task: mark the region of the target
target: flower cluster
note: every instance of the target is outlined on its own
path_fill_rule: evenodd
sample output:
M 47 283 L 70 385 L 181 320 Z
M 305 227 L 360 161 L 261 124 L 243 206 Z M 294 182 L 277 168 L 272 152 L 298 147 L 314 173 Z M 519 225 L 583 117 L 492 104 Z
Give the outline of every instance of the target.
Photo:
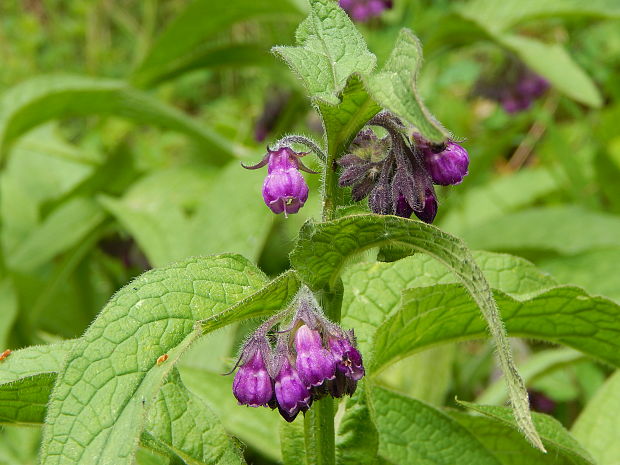
M 365 374 L 361 355 L 355 346 L 355 339 L 352 331 L 346 331 L 325 318 L 311 294 L 307 291 L 298 301 L 298 309 L 289 328 L 279 332 L 275 350 L 270 343 L 266 333 L 278 322 L 270 320 L 256 330 L 244 346 L 238 363 L 240 367 L 233 380 L 233 392 L 240 405 L 277 407 L 282 417 L 289 422 L 293 421 L 300 411 L 304 412 L 308 410 L 314 401 L 328 395 L 338 398 L 346 394 L 351 395 L 355 392 L 357 383 Z
M 392 8 L 392 0 L 339 0 L 340 7 L 344 9 L 355 22 L 365 22 L 371 19 L 371 18 L 379 16 L 384 10 Z
M 549 87 L 549 82 L 542 77 L 528 70 L 518 78 L 519 79 L 513 87 L 505 89 L 500 98 L 501 104 L 505 111 L 512 114 L 528 109 L 534 101 L 543 95 Z
M 541 76 L 529 69 L 520 61 L 514 58 L 509 58 L 506 62 L 498 71 L 486 73 L 478 80 L 472 94 L 497 101 L 507 113 L 514 114 L 528 109 L 536 99 L 540 98 L 550 87 L 549 82 Z
M 317 173 L 309 169 L 299 159 L 308 153 L 297 153 L 288 147 L 282 147 L 275 150 L 270 150 L 259 163 L 251 166 L 241 165 L 247 169 L 258 169 L 268 165 L 268 174 L 264 181 L 262 190 L 263 198 L 267 206 L 276 214 L 284 213 L 285 215 L 297 213 L 307 200 L 309 188 L 299 170 L 315 174 Z
M 409 218 L 413 213 L 423 221 L 431 224 L 437 214 L 438 204 L 433 184 L 444 185 L 459 184 L 468 172 L 469 159 L 466 149 L 451 140 L 441 144 L 434 144 L 414 132 L 411 145 L 406 139 L 400 121 L 385 111 L 372 119 L 368 124 L 385 127 L 389 135 L 379 140 L 371 129 L 365 129 L 360 132 L 350 146 L 350 153 L 340 158 L 337 163 L 343 168 L 339 181 L 341 187 L 352 186 L 351 194 L 353 201 L 360 201 L 367 196 L 370 209 L 375 213 L 384 215 L 389 214 Z

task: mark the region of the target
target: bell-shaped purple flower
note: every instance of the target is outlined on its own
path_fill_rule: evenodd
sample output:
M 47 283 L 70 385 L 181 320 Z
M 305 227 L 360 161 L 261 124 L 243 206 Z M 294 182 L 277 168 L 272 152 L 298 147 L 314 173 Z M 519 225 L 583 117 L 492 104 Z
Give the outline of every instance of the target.
M 271 171 L 265 179 L 262 190 L 263 198 L 267 206 L 276 214 L 284 213 L 285 215 L 297 213 L 307 200 L 309 189 L 302 175 L 298 170 L 293 168 L 284 170 L 278 169 Z
M 335 360 L 337 369 L 347 377 L 355 381 L 359 381 L 364 376 L 365 372 L 360 352 L 353 346 L 348 338 L 344 337 L 339 337 L 337 338 L 330 338 L 329 343 L 330 350 Z
M 268 174 L 264 181 L 262 190 L 263 198 L 267 206 L 276 214 L 284 213 L 285 215 L 297 213 L 304 204 L 308 197 L 308 186 L 299 170 L 317 174 L 308 168 L 299 160 L 307 153 L 297 153 L 288 147 L 283 147 L 277 150 L 268 150 L 267 154 L 258 164 L 250 166 L 241 165 L 248 169 L 257 169 L 268 165 Z
M 467 151 L 460 145 L 454 142 L 450 141 L 446 145 L 444 150 L 437 152 L 428 149 L 423 151 L 424 159 L 426 168 L 434 183 L 440 185 L 453 185 L 460 184 L 464 178 L 468 173 L 469 159 Z
M 330 352 L 323 347 L 321 336 L 319 332 L 310 328 L 304 324 L 297 331 L 295 338 L 295 348 L 297 353 L 296 366 L 297 371 L 302 382 L 308 387 L 321 385 L 324 381 L 333 379 L 335 375 L 336 367 L 334 358 Z
M 283 359 L 280 369 L 275 379 L 275 394 L 281 414 L 289 422 L 293 420 L 299 411 L 307 409 L 310 405 L 312 398 L 310 390 L 300 379 L 296 369 L 291 365 L 287 355 Z
M 248 345 L 249 352 L 247 361 L 241 365 L 235 376 L 233 383 L 233 393 L 241 405 L 247 405 L 253 407 L 266 406 L 274 396 L 273 383 L 267 370 L 263 355 L 259 345 L 255 344 Z

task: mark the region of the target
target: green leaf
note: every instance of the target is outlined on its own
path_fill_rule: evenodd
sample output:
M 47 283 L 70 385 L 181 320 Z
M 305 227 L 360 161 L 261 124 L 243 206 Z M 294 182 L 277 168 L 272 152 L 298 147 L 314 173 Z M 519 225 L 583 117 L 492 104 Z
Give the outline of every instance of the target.
M 422 61 L 422 48 L 418 38 L 409 29 L 402 29 L 398 37 L 395 45 L 387 61 L 381 71 L 370 76 L 367 80 L 367 84 L 369 92 L 379 105 L 389 110 L 415 126 L 422 135 L 432 141 L 441 142 L 450 136 L 449 132 L 431 115 L 418 94 L 416 86 L 417 78 Z
M 353 74 L 348 80 L 340 96 L 342 101 L 335 105 L 319 101 L 318 106 L 324 125 L 328 143 L 328 153 L 337 156 L 343 153 L 348 147 L 351 141 L 365 124 L 382 108 L 371 99 L 366 90 L 359 75 Z
M 503 320 L 510 335 L 547 341 L 568 346 L 615 366 L 620 366 L 620 306 L 607 299 L 590 296 L 581 289 L 567 286 L 559 286 L 525 298 L 516 298 L 497 290 L 495 295 Z M 377 371 L 409 354 L 440 343 L 483 338 L 487 336 L 487 330 L 483 321 L 478 318 L 478 309 L 461 286 L 453 284 L 407 290 L 404 294 L 401 308 L 378 328 L 375 338 L 374 357 L 369 369 Z
M 456 197 L 450 197 L 450 208 L 440 221 L 439 227 L 456 235 L 467 228 L 474 228 L 481 223 L 502 216 L 515 210 L 529 206 L 535 201 L 556 192 L 560 187 L 557 171 L 541 167 L 527 168 L 515 172 L 508 176 L 496 178 L 485 184 L 473 186 Z
M 474 248 L 509 251 L 522 250 L 532 250 L 551 251 L 563 254 L 574 254 L 584 252 L 595 248 L 618 247 L 620 235 L 620 217 L 588 210 L 575 206 L 566 206 L 534 208 L 514 213 L 477 225 L 462 232 L 461 236 L 465 242 Z
M 41 462 L 46 465 L 78 462 L 128 464 L 132 462 L 140 433 L 144 427 L 145 417 L 163 382 L 183 352 L 203 332 L 195 327 L 197 321 L 218 315 L 240 300 L 261 288 L 265 281 L 263 274 L 246 260 L 234 255 L 223 255 L 205 258 L 192 258 L 168 267 L 147 272 L 117 293 L 84 335 L 72 348 L 63 371 L 59 376 L 48 406 L 48 420 L 45 425 Z M 167 361 L 157 364 L 157 360 L 164 354 L 168 355 Z
M 195 51 L 189 52 L 187 56 L 182 57 L 166 66 L 166 72 L 162 69 L 155 70 L 150 79 L 145 81 L 140 80 L 140 77 L 135 77 L 138 83 L 151 86 L 173 79 L 192 71 L 209 68 L 233 68 L 237 69 L 250 66 L 267 66 L 273 64 L 274 58 L 268 52 L 267 48 L 257 44 L 245 43 L 233 43 L 229 44 L 210 44 Z
M 570 434 L 557 420 L 550 416 L 538 413 L 533 413 L 533 419 L 536 427 L 540 434 L 544 444 L 548 449 L 548 456 L 553 457 L 563 456 L 568 463 L 578 465 L 590 465 L 595 463 L 587 452 Z M 479 405 L 463 401 L 459 401 L 459 403 L 504 425 L 515 428 L 516 422 L 510 409 L 505 407 Z
M 614 248 L 595 249 L 574 255 L 566 255 L 559 257 L 550 258 L 538 261 L 538 265 L 549 272 L 562 283 L 578 285 L 585 288 L 588 292 L 605 296 L 620 302 L 620 289 L 618 285 L 617 272 L 618 263 L 620 263 L 620 247 Z
M 526 385 L 531 386 L 531 383 L 544 376 L 584 358 L 583 354 L 572 349 L 565 348 L 544 350 L 531 355 L 528 359 L 518 366 L 520 374 L 523 378 Z M 506 399 L 506 393 L 503 384 L 498 380 L 487 388 L 476 399 L 476 404 L 484 404 L 501 405 Z
M 105 214 L 97 203 L 88 198 L 76 197 L 62 204 L 49 215 L 37 229 L 32 230 L 28 236 L 13 250 L 6 253 L 6 260 L 9 267 L 15 270 L 26 272 L 34 270 L 59 254 L 73 247 L 100 226 L 105 221 Z
M 496 458 L 468 431 L 451 418 L 435 408 L 414 399 L 403 396 L 379 387 L 372 387 L 371 395 L 377 428 L 380 435 L 379 452 L 381 456 L 396 464 L 443 465 L 453 465 L 457 463 L 464 463 L 480 465 L 498 465 Z
M 518 35 L 503 35 L 498 37 L 499 41 L 507 48 L 517 54 L 531 69 L 549 80 L 553 87 L 577 101 L 596 108 L 600 107 L 603 102 L 602 96 L 591 79 L 560 44 L 546 44 L 537 40 Z
M 52 75 L 33 78 L 10 89 L 0 98 L 0 156 L 4 156 L 10 144 L 30 129 L 50 120 L 78 116 L 101 115 L 125 117 L 140 123 L 155 125 L 186 134 L 204 146 L 203 150 L 209 159 L 219 162 L 230 159 L 236 150 L 218 134 L 198 123 L 180 111 L 161 102 L 146 94 L 131 88 L 125 82 L 107 79 L 73 76 Z
M 617 439 L 617 433 L 620 428 L 620 417 L 618 413 L 620 409 L 620 371 L 616 371 L 597 392 L 593 399 L 588 403 L 572 427 L 572 432 L 575 437 L 595 458 L 598 465 L 610 465 L 617 464 L 620 460 L 620 444 Z
M 147 423 L 147 436 L 161 443 L 164 447 L 178 456 L 188 465 L 235 464 L 246 463 L 241 459 L 241 454 L 226 433 L 218 418 L 204 402 L 189 392 L 183 385 L 176 368 L 169 375 L 166 381 L 161 387 L 158 397 L 149 411 Z
M 307 223 L 302 230 L 297 243 L 290 256 L 291 264 L 299 273 L 303 281 L 314 289 L 329 288 L 334 289 L 345 262 L 353 255 L 373 247 L 379 247 L 391 244 L 426 253 L 447 266 L 454 272 L 480 309 L 487 322 L 493 339 L 496 345 L 499 361 L 506 378 L 512 404 L 517 412 L 521 429 L 531 442 L 541 448 L 540 442 L 529 418 L 529 405 L 526 391 L 512 360 L 511 352 L 500 316 L 487 281 L 462 242 L 432 226 L 421 222 L 391 216 L 369 215 L 356 215 L 320 224 Z
M 447 267 L 427 255 L 418 254 L 393 263 L 364 262 L 353 265 L 343 274 L 345 293 L 343 299 L 343 313 L 342 322 L 347 327 L 355 328 L 358 343 L 363 353 L 371 353 L 373 346 L 373 339 L 378 327 L 399 309 L 402 292 L 408 288 L 431 286 L 436 284 L 455 283 L 459 280 Z M 501 290 L 513 296 L 528 295 L 539 290 L 553 287 L 557 284 L 551 277 L 542 273 L 532 264 L 520 258 L 508 255 L 485 252 L 472 252 L 475 260 L 489 282 L 492 288 Z
M 379 440 L 377 430 L 370 410 L 367 383 L 365 379 L 359 383 L 355 395 L 345 400 L 345 413 L 336 426 L 336 451 L 337 463 L 343 465 L 353 463 L 363 465 L 376 464 Z
M 240 439 L 266 457 L 274 461 L 278 461 L 282 459 L 280 451 L 280 439 L 278 433 L 280 418 L 278 414 L 266 408 L 248 408 L 244 406 L 239 406 L 232 394 L 232 378 L 223 376 L 219 373 L 214 373 L 209 371 L 181 365 L 180 369 L 182 380 L 187 387 L 209 405 L 212 410 L 218 415 L 227 431 Z M 231 361 L 231 367 L 235 363 Z
M 333 0 L 310 0 L 311 10 L 310 14 L 299 26 L 296 33 L 298 47 L 274 47 L 272 51 L 283 58 L 304 83 L 311 97 L 336 106 L 339 102 L 338 94 L 343 90 L 348 79 L 353 73 L 369 74 L 375 66 L 376 58 L 367 48 L 364 39 L 341 7 Z
M 574 16 L 580 17 L 589 16 L 604 18 L 620 18 L 620 7 L 615 0 L 596 0 L 585 2 L 578 0 L 547 0 L 543 2 L 536 0 L 512 0 L 499 3 L 493 0 L 472 0 L 463 4 L 459 4 L 456 10 L 463 16 L 481 25 L 486 29 L 499 32 L 505 30 L 525 21 L 547 17 Z
M 259 17 L 272 17 L 281 21 L 289 16 L 291 20 L 295 20 L 300 12 L 293 2 L 286 0 L 271 0 L 267 2 L 258 2 L 251 0 L 237 0 L 233 2 L 215 2 L 208 0 L 195 0 L 178 16 L 171 23 L 155 42 L 134 75 L 132 80 L 140 85 L 152 85 L 171 73 L 176 73 L 191 60 L 195 53 L 197 47 L 220 34 L 223 30 L 227 29 L 237 22 Z

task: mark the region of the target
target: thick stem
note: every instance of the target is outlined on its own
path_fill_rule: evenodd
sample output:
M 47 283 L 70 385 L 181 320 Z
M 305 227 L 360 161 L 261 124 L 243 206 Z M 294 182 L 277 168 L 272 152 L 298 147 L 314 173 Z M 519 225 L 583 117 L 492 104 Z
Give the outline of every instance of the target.
M 318 401 L 314 402 L 311 409 L 306 412 L 304 419 L 305 445 L 306 451 L 306 463 L 314 465 L 335 465 L 335 446 L 334 415 L 334 400 L 330 397 L 326 397 Z
M 323 221 L 328 221 L 334 219 L 340 193 L 338 185 L 337 168 L 335 160 L 335 157 L 329 156 L 325 165 L 324 186 L 323 215 Z

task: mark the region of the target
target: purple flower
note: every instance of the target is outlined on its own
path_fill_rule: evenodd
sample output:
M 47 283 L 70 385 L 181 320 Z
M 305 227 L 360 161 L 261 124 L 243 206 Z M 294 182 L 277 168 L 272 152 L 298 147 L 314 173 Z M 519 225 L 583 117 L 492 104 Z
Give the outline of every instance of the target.
M 330 338 L 329 343 L 330 350 L 335 360 L 337 370 L 344 374 L 347 377 L 355 381 L 359 381 L 364 376 L 365 372 L 362 361 L 361 353 L 353 346 L 348 338 L 344 337 L 340 337 L 338 338 Z
M 267 206 L 276 214 L 285 213 L 285 215 L 297 213 L 304 204 L 308 197 L 309 189 L 303 177 L 297 169 L 288 169 L 286 170 L 277 170 L 269 174 L 265 179 L 262 190 L 263 198 Z
M 436 197 L 432 191 L 427 191 L 424 205 L 421 211 L 415 211 L 415 215 L 421 220 L 427 223 L 432 223 L 437 213 L 438 205 Z
M 288 356 L 284 356 L 281 367 L 275 379 L 275 393 L 281 415 L 288 421 L 292 421 L 300 410 L 307 410 L 311 403 L 312 398 L 310 390 L 300 379 L 296 369 L 290 364 Z
M 260 345 L 251 343 L 247 346 L 242 359 L 247 356 L 247 360 L 240 367 L 234 378 L 233 385 L 233 393 L 241 405 L 247 405 L 253 407 L 265 406 L 270 402 L 273 397 L 273 390 L 272 381 L 266 367 Z
M 339 0 L 339 4 L 349 15 L 354 21 L 361 22 L 365 22 L 372 18 L 380 15 L 384 10 L 392 8 L 392 0 Z
M 336 367 L 334 358 L 330 352 L 323 347 L 321 336 L 319 332 L 310 328 L 304 324 L 297 331 L 295 338 L 295 348 L 297 353 L 296 366 L 299 377 L 304 384 L 308 387 L 321 385 L 326 380 L 334 379 Z
M 263 198 L 267 206 L 276 214 L 284 213 L 285 215 L 297 213 L 304 204 L 308 197 L 308 187 L 299 170 L 317 174 L 306 167 L 299 159 L 307 153 L 297 153 L 287 147 L 283 147 L 277 150 L 268 150 L 267 154 L 258 164 L 250 166 L 241 165 L 248 169 L 257 169 L 268 165 L 268 174 L 264 181 L 262 190 Z
M 457 143 L 451 141 L 446 144 L 445 149 L 439 152 L 435 152 L 432 150 L 423 150 L 424 159 L 426 168 L 434 183 L 440 185 L 453 185 L 460 184 L 468 173 L 469 159 L 467 151 Z

